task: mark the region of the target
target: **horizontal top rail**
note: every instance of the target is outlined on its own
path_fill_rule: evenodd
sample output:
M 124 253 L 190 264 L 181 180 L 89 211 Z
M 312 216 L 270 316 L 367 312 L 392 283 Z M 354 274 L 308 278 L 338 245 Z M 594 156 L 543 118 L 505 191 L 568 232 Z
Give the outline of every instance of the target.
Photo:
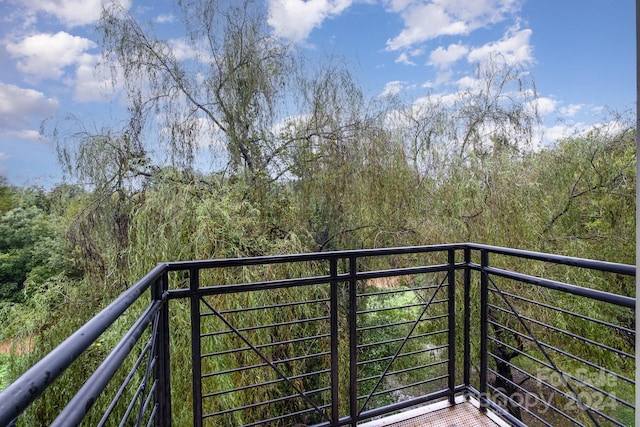
M 168 262 L 165 264 L 168 271 L 179 271 L 194 268 L 200 269 L 257 265 L 299 262 L 320 261 L 334 259 L 343 259 L 393 255 L 424 253 L 441 252 L 453 249 L 458 250 L 464 249 L 468 244 L 441 244 L 439 245 L 415 246 L 404 247 L 365 249 L 338 251 L 316 252 L 300 254 L 258 256 L 253 257 L 233 258 L 226 258 L 206 260 L 199 260 Z
M 492 253 L 540 261 L 550 262 L 570 266 L 603 271 L 630 276 L 635 276 L 636 272 L 636 267 L 632 265 L 574 257 L 539 252 L 508 248 L 503 247 L 472 243 L 467 243 L 462 245 L 477 250 L 485 250 Z
M 491 267 L 485 267 L 481 269 L 488 273 L 522 282 L 531 284 L 572 294 L 629 308 L 636 309 L 636 299 L 634 298 L 594 289 L 572 285 L 557 281 L 551 280 Z M 473 265 L 471 266 L 480 269 L 480 265 Z
M 227 258 L 204 260 L 177 261 L 164 263 L 168 271 L 179 271 L 194 268 L 198 269 L 273 264 L 297 262 L 320 261 L 334 259 L 342 259 L 408 254 L 441 252 L 449 250 L 460 250 L 469 249 L 522 258 L 602 271 L 631 276 L 636 275 L 636 267 L 632 265 L 560 255 L 474 243 L 455 243 L 453 244 L 445 244 L 403 247 L 365 249 L 338 251 L 316 252 L 301 254 L 273 255 L 237 258 Z

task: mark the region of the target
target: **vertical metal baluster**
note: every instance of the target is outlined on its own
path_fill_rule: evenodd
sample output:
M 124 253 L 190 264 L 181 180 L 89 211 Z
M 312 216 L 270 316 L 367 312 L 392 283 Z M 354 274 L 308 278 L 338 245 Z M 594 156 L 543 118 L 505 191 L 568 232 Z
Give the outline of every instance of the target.
M 338 292 L 337 269 L 337 258 L 330 258 L 330 274 L 331 278 L 330 287 L 330 311 L 331 357 L 331 398 L 332 406 L 331 415 L 332 425 L 337 426 L 339 418 L 339 368 L 338 345 Z
M 357 258 L 354 256 L 349 256 L 349 271 L 350 275 L 349 284 L 349 335 L 350 357 L 350 385 L 349 389 L 350 399 L 350 407 L 351 425 L 356 427 L 359 413 L 358 404 L 358 398 L 357 381 L 358 377 L 357 366 L 357 333 L 356 329 L 357 323 L 357 282 L 356 278 L 357 272 Z

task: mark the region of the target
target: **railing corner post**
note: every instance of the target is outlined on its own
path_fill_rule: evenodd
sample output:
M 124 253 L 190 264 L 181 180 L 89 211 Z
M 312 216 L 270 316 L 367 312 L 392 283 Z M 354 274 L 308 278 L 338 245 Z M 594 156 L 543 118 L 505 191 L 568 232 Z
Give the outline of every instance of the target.
M 464 297 L 464 345 L 464 368 L 463 379 L 465 388 L 468 390 L 471 384 L 470 378 L 471 366 L 471 299 L 470 295 L 471 279 L 471 248 L 467 246 L 464 249 Z M 464 394 L 468 396 L 468 392 Z
M 455 368 L 456 351 L 456 347 L 455 343 L 456 339 L 455 328 L 456 330 L 455 305 L 455 272 L 456 268 L 455 263 L 455 249 L 451 248 L 448 251 L 448 337 L 448 378 L 449 400 L 449 404 L 455 404 L 456 366 Z
M 480 318 L 480 379 L 480 394 L 479 398 L 481 411 L 485 412 L 487 408 L 487 381 L 488 359 L 488 278 L 486 270 L 489 264 L 489 255 L 487 249 L 481 250 L 481 273 Z
M 202 426 L 203 411 L 202 406 L 202 386 L 201 345 L 201 329 L 200 296 L 198 292 L 200 285 L 200 270 L 192 267 L 189 271 L 190 295 L 190 304 L 192 351 L 192 390 L 194 427 Z
M 165 294 L 168 290 L 168 274 L 165 270 L 161 276 L 154 283 L 152 289 L 152 300 L 164 300 L 161 308 L 158 314 L 159 317 L 156 335 L 155 355 L 157 363 L 154 373 L 156 383 L 155 396 L 157 407 L 155 422 L 156 427 L 171 427 L 171 402 L 170 367 L 170 347 L 169 314 L 168 301 Z

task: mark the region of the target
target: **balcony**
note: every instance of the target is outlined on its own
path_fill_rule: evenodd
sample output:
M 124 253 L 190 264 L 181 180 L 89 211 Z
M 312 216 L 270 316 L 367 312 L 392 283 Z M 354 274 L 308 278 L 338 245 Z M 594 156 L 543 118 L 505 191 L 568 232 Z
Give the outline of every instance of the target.
M 475 244 L 444 245 L 162 263 L 0 393 L 0 425 L 65 425 L 332 426 L 508 425 L 513 426 L 634 425 L 635 296 L 635 267 L 626 265 Z M 46 420 L 37 406 L 53 394 L 70 396 L 67 404 Z M 78 372 L 85 373 L 83 385 L 73 381 Z

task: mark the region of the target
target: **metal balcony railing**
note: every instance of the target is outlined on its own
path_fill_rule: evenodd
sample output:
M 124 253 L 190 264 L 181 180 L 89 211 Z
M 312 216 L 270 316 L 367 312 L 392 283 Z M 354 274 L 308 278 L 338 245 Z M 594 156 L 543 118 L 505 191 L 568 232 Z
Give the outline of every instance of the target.
M 478 400 L 480 412 L 489 412 L 516 426 L 607 425 L 633 425 L 635 382 L 631 379 L 635 364 L 635 270 L 632 266 L 474 244 L 447 245 L 162 263 L 0 393 L 0 425 L 98 425 L 333 426 L 352 425 L 437 401 Z M 54 417 L 42 408 L 51 394 L 72 396 Z

